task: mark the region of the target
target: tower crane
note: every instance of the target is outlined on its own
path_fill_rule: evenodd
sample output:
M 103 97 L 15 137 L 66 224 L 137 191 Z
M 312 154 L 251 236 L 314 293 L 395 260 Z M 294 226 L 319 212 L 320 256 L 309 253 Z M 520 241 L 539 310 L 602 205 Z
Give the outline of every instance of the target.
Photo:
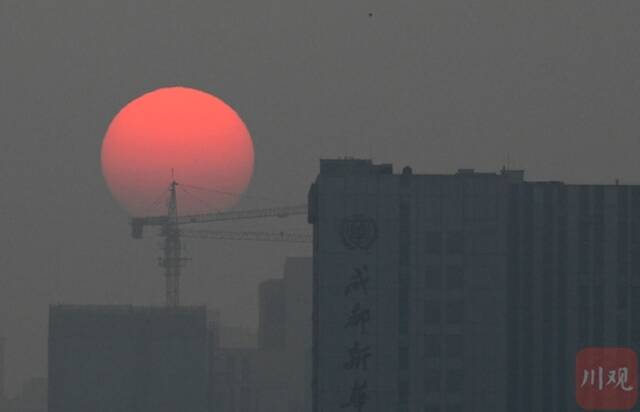
M 311 243 L 313 237 L 309 234 L 303 233 L 271 232 L 246 232 L 224 231 L 200 230 L 186 230 L 182 229 L 180 232 L 182 237 L 190 238 L 211 239 L 238 240 L 263 241 L 276 241 L 294 243 Z
M 166 285 L 166 305 L 170 307 L 179 306 L 179 284 L 182 266 L 188 259 L 182 256 L 182 237 L 214 239 L 276 241 L 299 243 L 307 243 L 311 241 L 311 236 L 307 234 L 296 234 L 281 232 L 274 233 L 268 232 L 233 232 L 181 229 L 181 225 L 206 223 L 233 220 L 275 217 L 282 218 L 297 215 L 307 214 L 307 206 L 303 204 L 299 205 L 246 210 L 207 213 L 188 215 L 179 215 L 176 189 L 179 183 L 174 180 L 169 184 L 169 199 L 167 203 L 167 215 L 140 217 L 135 217 L 131 219 L 132 238 L 137 239 L 142 239 L 145 226 L 157 226 L 161 229 L 160 236 L 164 238 L 163 251 L 163 257 L 159 259 L 160 266 L 164 268 L 164 273 Z

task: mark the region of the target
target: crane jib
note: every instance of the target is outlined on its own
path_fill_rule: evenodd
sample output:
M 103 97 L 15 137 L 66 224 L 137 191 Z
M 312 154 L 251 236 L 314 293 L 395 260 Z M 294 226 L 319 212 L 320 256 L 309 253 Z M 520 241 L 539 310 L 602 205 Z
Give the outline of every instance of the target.
M 234 211 L 192 215 L 178 216 L 175 223 L 180 225 L 185 224 L 202 223 L 218 221 L 259 218 L 272 217 L 277 217 L 282 218 L 293 215 L 307 214 L 307 205 L 297 205 L 293 206 L 246 210 Z M 162 226 L 167 224 L 169 220 L 168 216 L 151 216 L 149 217 L 136 217 L 131 219 L 132 237 L 136 239 L 142 238 L 144 226 Z
M 231 220 L 276 217 L 285 217 L 293 215 L 302 215 L 308 213 L 307 205 L 301 205 L 248 210 L 232 211 L 180 216 L 178 214 L 176 191 L 177 182 L 173 181 L 170 186 L 170 199 L 168 203 L 168 211 L 167 216 L 135 217 L 130 220 L 133 239 L 142 239 L 144 226 L 161 226 L 161 232 L 160 236 L 164 238 L 164 256 L 160 261 L 165 270 L 166 286 L 166 303 L 168 307 L 176 307 L 180 305 L 179 294 L 179 282 L 182 265 L 186 259 L 182 255 L 181 236 L 185 235 L 189 236 L 190 231 L 178 229 L 178 225 Z M 245 240 L 278 241 L 300 243 L 310 243 L 312 238 L 310 234 L 293 234 L 289 233 L 247 232 L 234 233 L 228 232 L 197 232 L 191 231 L 190 237 L 217 239 Z

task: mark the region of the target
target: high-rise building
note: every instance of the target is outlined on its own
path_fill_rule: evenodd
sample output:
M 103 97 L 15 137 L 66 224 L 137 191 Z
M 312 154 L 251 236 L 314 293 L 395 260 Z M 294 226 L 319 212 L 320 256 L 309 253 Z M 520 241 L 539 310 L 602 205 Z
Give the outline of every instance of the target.
M 575 372 L 577 351 L 587 347 L 629 347 L 640 351 L 640 228 L 640 186 L 622 185 L 572 185 L 555 182 L 523 182 L 509 185 L 507 201 L 507 262 L 506 279 L 507 313 L 507 409 L 527 412 L 550 411 L 582 411 L 577 407 L 575 397 L 576 379 Z
M 207 407 L 207 330 L 206 311 L 204 307 L 185 307 L 171 308 L 157 307 L 56 305 L 50 307 L 49 330 L 49 412 L 78 412 L 95 411 L 144 412 L 205 411 Z
M 285 343 L 285 306 L 284 285 L 282 279 L 270 279 L 262 282 L 259 286 L 259 315 L 258 346 L 261 349 L 274 350 L 280 350 L 284 349 Z
M 414 175 L 409 167 L 394 175 L 391 165 L 373 165 L 369 160 L 321 160 L 320 173 L 309 193 L 309 220 L 314 226 L 313 412 L 352 410 L 360 412 L 417 411 L 563 412 L 580 410 L 575 401 L 575 355 L 586 346 L 639 346 L 640 336 L 635 308 L 640 308 L 640 206 L 640 187 L 620 185 L 571 185 L 558 182 L 527 182 L 522 171 L 504 170 L 500 173 L 478 173 L 468 168 L 451 175 Z

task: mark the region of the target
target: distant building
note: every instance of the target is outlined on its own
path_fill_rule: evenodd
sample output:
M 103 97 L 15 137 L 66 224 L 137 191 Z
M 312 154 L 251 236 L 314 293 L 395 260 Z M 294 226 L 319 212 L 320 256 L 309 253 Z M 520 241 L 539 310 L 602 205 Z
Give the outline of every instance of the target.
M 587 346 L 639 346 L 640 275 L 640 187 L 619 185 L 570 185 L 557 182 L 526 182 L 522 171 L 482 174 L 466 168 L 453 175 L 414 175 L 409 167 L 394 175 L 391 165 L 374 165 L 368 160 L 321 160 L 320 174 L 310 190 L 309 220 L 314 226 L 314 283 L 313 370 L 314 412 L 350 411 L 369 412 L 407 411 L 564 412 L 580 410 L 575 401 L 575 353 Z
M 254 348 L 227 346 L 222 342 L 229 342 L 224 335 L 230 331 L 211 325 L 212 334 L 219 333 L 219 346 L 213 349 L 210 363 L 211 377 L 211 404 L 215 412 L 310 412 L 311 371 L 311 258 L 287 258 L 283 278 L 267 280 L 259 285 L 260 308 L 259 345 Z
M 13 410 L 16 412 L 47 412 L 48 383 L 46 378 L 40 377 L 35 378 L 31 378 L 24 383 L 20 394 L 16 399 L 12 400 Z
M 207 334 L 206 311 L 204 307 L 188 307 L 168 308 L 160 307 L 55 305 L 50 307 L 49 336 L 49 412 L 148 412 L 207 411 Z
M 37 378 L 31 378 L 24 383 L 18 395 L 11 399 L 0 399 L 0 411 L 5 412 L 47 412 L 47 382 L 46 378 L 39 377 Z
M 289 408 L 286 412 L 311 412 L 311 358 L 312 336 L 312 257 L 288 257 L 285 262 L 284 272 L 285 320 L 285 349 L 287 357 L 289 384 Z
M 258 340 L 258 348 L 268 350 L 280 350 L 284 349 L 285 343 L 285 306 L 284 285 L 282 279 L 270 279 L 261 283 L 259 287 L 259 317 Z
M 260 350 L 256 348 L 245 349 L 222 348 L 215 353 L 213 379 L 212 385 L 214 412 L 288 412 L 289 386 L 289 368 L 285 351 Z
M 211 338 L 210 343 L 213 347 L 218 348 L 222 347 L 227 348 L 256 348 L 258 339 L 256 329 L 242 326 L 232 325 L 222 320 L 219 310 L 208 310 L 208 320 Z

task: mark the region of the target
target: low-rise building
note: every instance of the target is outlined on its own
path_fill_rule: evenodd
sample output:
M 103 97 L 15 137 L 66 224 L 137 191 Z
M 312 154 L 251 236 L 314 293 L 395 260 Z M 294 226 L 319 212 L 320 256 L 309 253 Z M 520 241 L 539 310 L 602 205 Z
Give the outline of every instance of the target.
M 207 410 L 207 335 L 206 312 L 205 307 L 155 307 L 75 305 L 56 305 L 50 307 L 49 334 L 49 412 L 168 412 L 183 411 L 198 412 Z

